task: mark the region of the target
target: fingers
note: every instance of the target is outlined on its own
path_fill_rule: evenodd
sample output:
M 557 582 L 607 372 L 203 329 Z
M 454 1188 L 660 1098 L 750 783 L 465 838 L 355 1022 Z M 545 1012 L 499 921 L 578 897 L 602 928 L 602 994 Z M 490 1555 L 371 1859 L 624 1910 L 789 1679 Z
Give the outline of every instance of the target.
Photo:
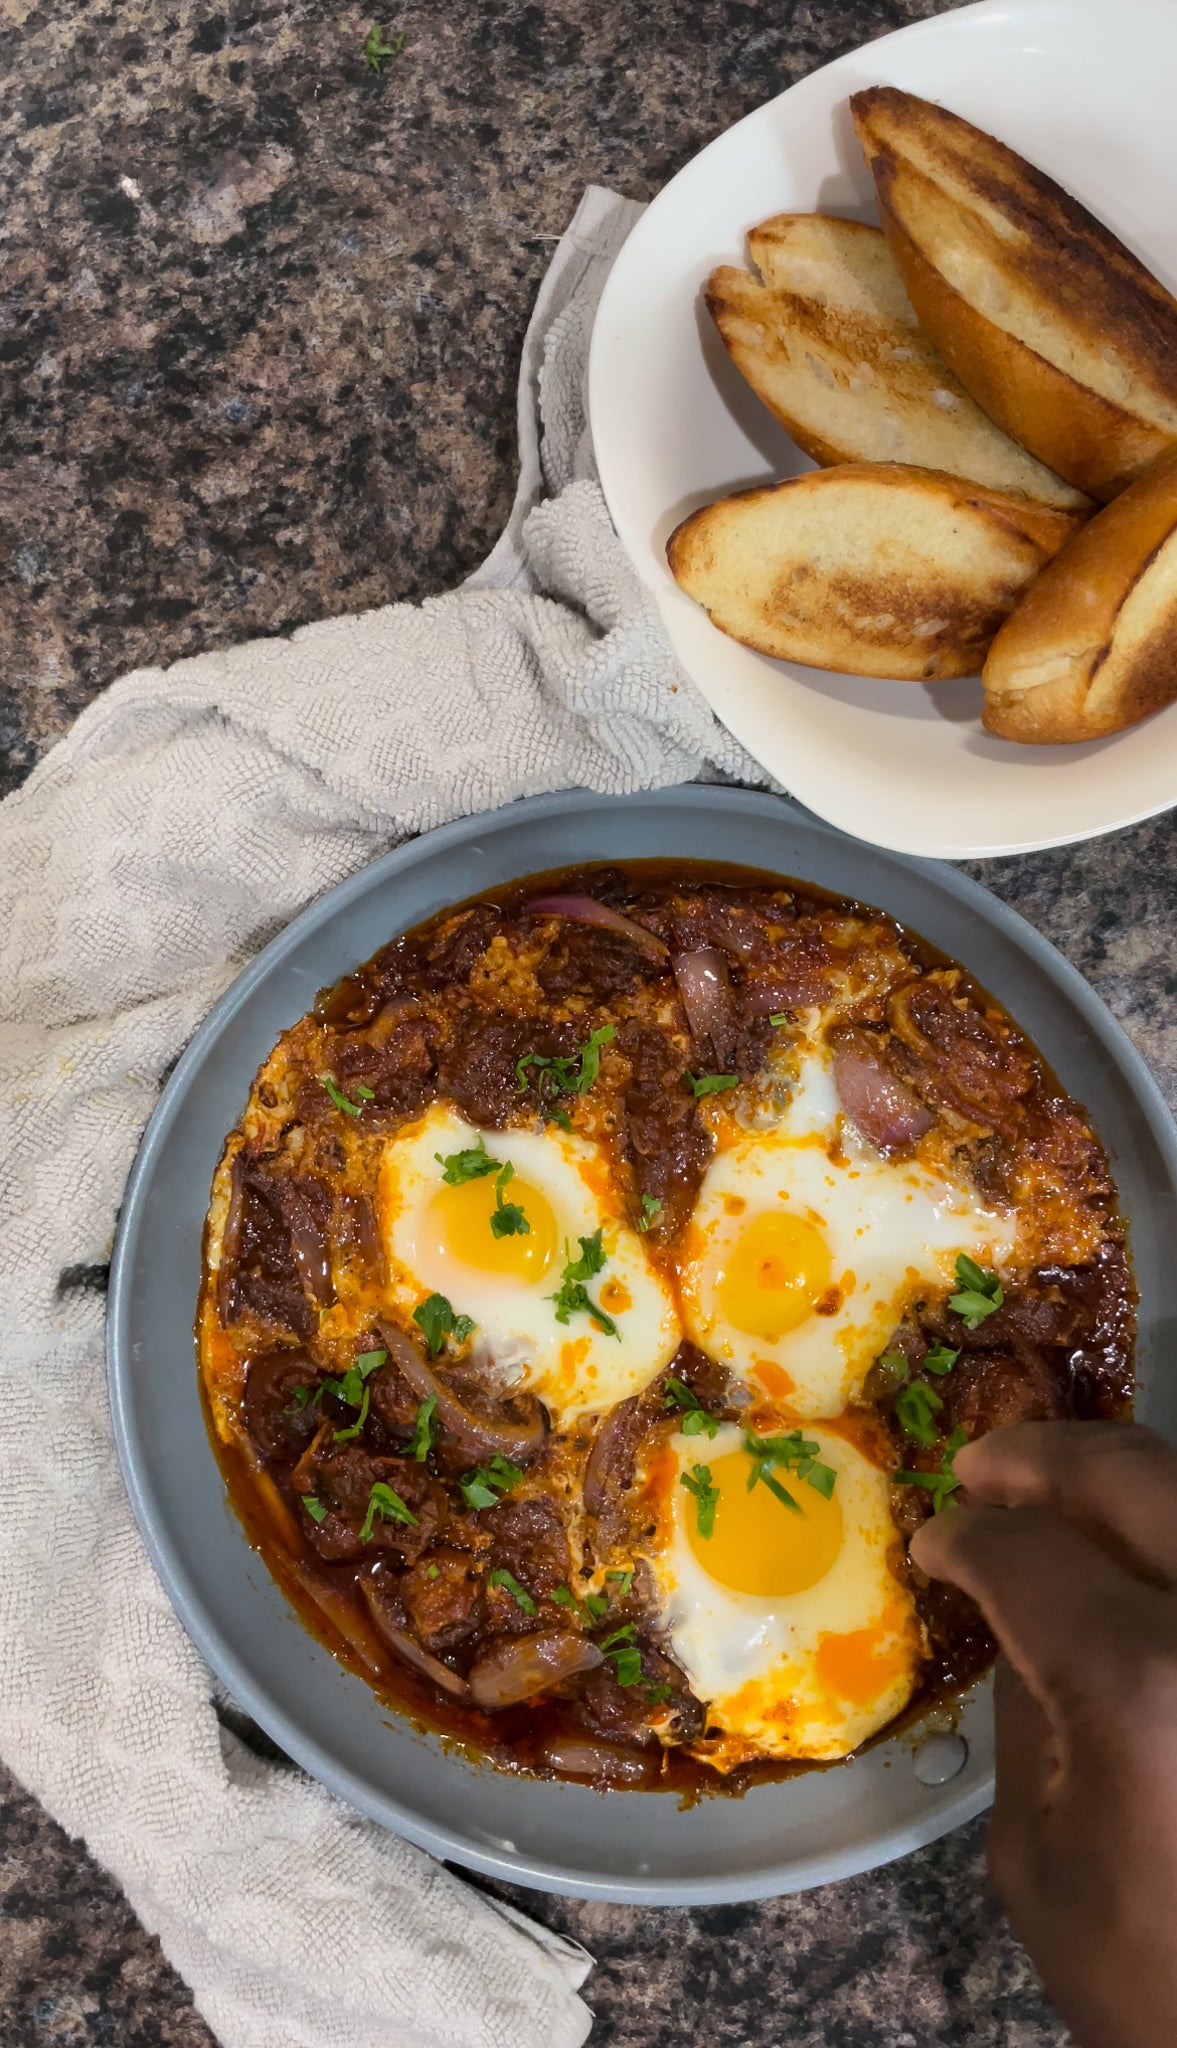
M 1127 1673 L 1156 1637 L 1154 1605 L 1164 1597 L 1139 1582 L 1080 1531 L 1046 1508 L 983 1505 L 966 1505 L 931 1517 L 912 1537 L 909 1553 L 927 1575 L 953 1581 L 976 1600 L 1011 1663 L 1042 1705 L 1060 1707 L 1065 1714 L 1081 1711 L 1092 1698 L 1120 1697 Z
M 954 1466 L 972 1501 L 1053 1508 L 1060 1516 L 1107 1540 L 1130 1567 L 1156 1584 L 1177 1585 L 1177 1452 L 1150 1430 L 1131 1423 L 1054 1423 L 1020 1425 L 992 1432 L 960 1450 Z
M 988 1840 L 988 1860 L 992 1881 L 1012 1919 L 1023 1917 L 1023 1900 L 1034 1897 L 1039 1887 L 1039 1868 L 1044 1852 L 1043 1828 L 1062 1783 L 1061 1747 L 1046 1711 L 1003 1657 L 997 1664 L 995 1688 L 996 1787 Z

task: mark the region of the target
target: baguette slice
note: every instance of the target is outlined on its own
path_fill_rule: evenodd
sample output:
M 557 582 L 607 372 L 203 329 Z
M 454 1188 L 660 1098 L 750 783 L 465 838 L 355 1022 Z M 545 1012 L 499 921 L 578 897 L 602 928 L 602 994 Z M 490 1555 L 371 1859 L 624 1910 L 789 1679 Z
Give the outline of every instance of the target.
M 1177 441 L 1177 302 L 1115 236 L 1058 185 L 995 139 L 939 106 L 894 88 L 876 87 L 852 96 L 851 111 L 874 178 L 881 221 L 920 323 L 985 413 L 1043 462 L 1097 499 L 1109 499 Z
M 747 246 L 760 277 L 728 265 L 715 270 L 706 287 L 705 301 L 729 353 L 749 384 L 803 451 L 822 465 L 851 461 L 894 461 L 944 471 L 1066 510 L 1090 506 L 1083 493 L 1053 474 L 991 423 L 922 333 L 881 229 L 855 221 L 823 215 L 783 214 L 750 231 Z
M 1045 570 L 995 639 L 984 670 L 984 724 L 990 731 L 1014 740 L 1045 743 L 1085 740 L 1112 734 L 1177 700 L 1177 456 L 1163 458 L 1075 536 Z
M 910 680 L 940 678 L 977 672 L 991 640 L 1027 586 L 1079 524 L 1077 517 L 932 471 L 899 465 L 842 465 L 723 499 L 689 516 L 673 533 L 666 549 L 672 573 L 684 591 L 706 608 L 717 628 L 762 653 L 823 669 Z

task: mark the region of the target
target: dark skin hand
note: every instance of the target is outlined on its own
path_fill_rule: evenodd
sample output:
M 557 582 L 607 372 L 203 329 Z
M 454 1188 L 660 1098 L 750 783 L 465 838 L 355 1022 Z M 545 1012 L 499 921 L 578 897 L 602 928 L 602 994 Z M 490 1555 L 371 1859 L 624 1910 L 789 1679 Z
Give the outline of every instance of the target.
M 911 1541 L 911 1556 L 928 1575 L 952 1580 L 976 1599 L 1003 1647 L 996 1692 L 997 1774 L 989 1844 L 990 1871 L 1013 1925 L 1080 2048 L 1172 2048 L 1177 2039 L 1177 1453 L 1147 1429 L 1128 1424 L 1046 1423 L 998 1430 L 959 1451 L 955 1468 L 968 1497 L 926 1522 Z

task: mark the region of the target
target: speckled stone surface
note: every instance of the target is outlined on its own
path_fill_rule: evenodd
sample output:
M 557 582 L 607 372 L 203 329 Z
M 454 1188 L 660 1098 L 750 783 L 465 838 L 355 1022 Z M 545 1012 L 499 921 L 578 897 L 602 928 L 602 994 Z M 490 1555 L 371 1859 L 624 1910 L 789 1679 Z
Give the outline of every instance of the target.
M 483 555 L 502 523 L 514 483 L 514 390 L 522 328 L 553 242 L 592 179 L 646 199 L 710 136 L 795 78 L 856 43 L 937 10 L 933 0 L 648 0 L 424 1 L 380 13 L 406 44 L 382 78 L 365 73 L 359 52 L 371 15 L 342 0 L 85 0 L 69 9 L 0 0 L 0 789 L 11 787 L 94 694 L 125 669 L 450 585 Z M 795 1900 L 667 1914 L 509 1894 L 594 1950 L 595 2048 L 869 2048 L 1063 2048 L 1065 2037 L 985 1890 L 980 1824 L 888 1869 Z M 109 1880 L 0 1772 L 0 2048 L 210 2048 L 190 1999 Z M 1057 942 L 1104 995 L 1177 1100 L 1172 894 L 1177 834 L 1167 819 L 1088 846 L 973 869 Z

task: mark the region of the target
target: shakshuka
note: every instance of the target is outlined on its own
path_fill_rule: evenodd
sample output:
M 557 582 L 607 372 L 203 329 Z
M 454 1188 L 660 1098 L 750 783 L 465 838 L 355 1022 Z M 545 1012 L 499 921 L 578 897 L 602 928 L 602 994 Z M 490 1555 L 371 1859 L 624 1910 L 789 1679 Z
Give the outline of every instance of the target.
M 530 879 L 457 907 L 393 942 L 321 998 L 266 1059 L 216 1172 L 207 1226 L 197 1345 L 213 1437 L 234 1503 L 273 1574 L 323 1642 L 399 1709 L 505 1767 L 628 1786 L 742 1790 L 754 1779 L 837 1759 L 979 1675 L 994 1649 L 975 1607 L 910 1564 L 904 1541 L 922 1518 L 950 1507 L 964 1441 L 1012 1420 L 1123 1416 L 1131 1405 L 1135 1296 L 1106 1158 L 1087 1120 L 1010 1018 L 967 974 L 881 912 L 757 872 L 638 861 Z

